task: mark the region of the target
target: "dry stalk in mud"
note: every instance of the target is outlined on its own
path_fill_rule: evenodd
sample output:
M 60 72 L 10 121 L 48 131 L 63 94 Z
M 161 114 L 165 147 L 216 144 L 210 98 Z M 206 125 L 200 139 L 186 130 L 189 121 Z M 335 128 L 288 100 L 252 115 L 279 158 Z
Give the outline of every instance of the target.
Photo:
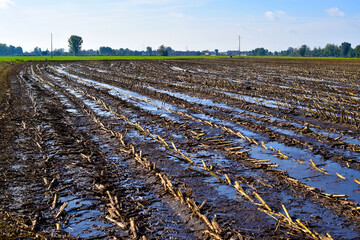
M 320 235 L 316 231 L 312 231 L 307 227 L 298 219 L 290 224 L 288 222 L 281 219 L 283 216 L 286 220 L 288 218 L 280 213 L 274 213 L 271 209 L 261 197 L 255 192 L 254 193 L 255 197 L 259 199 L 261 203 L 261 205 L 265 207 L 265 209 L 259 209 L 261 210 L 278 221 L 284 225 L 282 226 L 288 227 L 293 230 L 299 231 L 305 234 L 309 234 L 312 238 L 317 239 L 330 239 Z M 133 126 L 137 129 L 143 134 L 151 137 L 162 145 L 169 150 L 175 152 L 176 148 L 178 153 L 179 151 L 178 147 L 170 148 L 170 146 L 162 137 L 158 136 L 156 137 L 143 127 L 138 123 L 133 123 L 129 121 L 128 123 Z M 182 193 L 178 195 L 177 191 L 174 187 L 169 179 L 165 176 L 158 173 L 157 175 L 160 179 L 166 191 L 167 191 L 177 199 L 182 200 Z M 238 182 L 235 182 L 235 186 L 231 185 L 236 189 L 251 202 L 257 205 L 257 203 L 244 192 L 240 186 Z M 194 213 L 207 224 L 212 231 L 214 227 L 210 227 L 211 223 L 206 218 L 199 214 L 195 211 Z M 98 119 L 97 124 L 104 130 L 109 131 Z M 211 170 L 206 164 L 205 170 Z M 254 143 L 254 141 L 249 138 L 248 142 Z M 113 114 L 118 115 L 113 109 L 112 111 Z M 134 149 L 132 151 L 133 155 L 135 155 Z M 150 164 L 145 164 L 143 160 L 143 165 L 148 165 Z M 218 179 L 223 182 L 220 177 Z M 262 164 L 264 162 L 258 161 Z M 189 207 L 192 206 L 188 203 Z M 229 130 L 226 128 L 227 132 Z
M 67 202 L 63 203 L 63 204 L 58 211 L 55 217 L 56 218 L 58 218 L 64 211 L 68 204 L 68 202 Z
M 189 197 L 192 196 L 188 194 L 184 194 L 180 188 L 176 188 L 165 174 L 159 173 L 159 169 L 156 168 L 155 165 L 150 163 L 147 159 L 142 157 L 142 152 L 136 153 L 133 146 L 131 146 L 131 151 L 128 152 L 143 166 L 149 171 L 156 173 L 156 176 L 160 179 L 165 191 L 169 192 L 173 196 L 183 204 L 187 203 L 191 211 L 192 210 L 194 214 L 198 216 L 200 220 L 204 221 L 210 230 L 203 232 L 206 234 L 217 237 L 218 240 L 223 238 L 217 234 L 222 233 L 219 225 L 216 221 L 210 222 L 206 216 L 200 213 L 200 209 L 196 205 L 194 200 Z M 134 219 L 130 219 L 130 224 L 126 224 L 115 219 L 120 217 L 119 211 L 116 207 L 116 204 L 113 199 L 109 191 L 107 191 L 108 198 L 110 202 L 111 210 L 107 209 L 111 216 L 107 216 L 106 218 L 117 225 L 122 228 L 128 228 L 131 232 L 133 237 L 137 238 L 136 228 L 135 224 Z M 171 149 L 164 139 L 159 136 L 156 139 L 154 136 L 154 140 L 156 140 L 163 144 L 167 147 Z M 99 119 L 93 121 L 98 124 L 102 129 L 108 132 L 109 130 L 101 123 Z M 138 127 L 137 129 L 147 134 L 149 133 L 138 124 L 134 124 Z M 115 135 L 121 136 L 121 133 L 115 133 Z M 175 146 L 176 152 L 180 152 Z M 114 214 L 117 213 L 117 215 Z
M 328 173 L 324 170 L 317 167 L 315 163 L 314 163 L 312 159 L 310 159 L 310 161 L 309 165 L 318 171 L 326 175 L 329 175 L 329 173 Z
M 181 155 L 178 148 L 176 147 L 174 143 L 168 143 L 162 138 L 156 138 L 158 139 L 153 139 L 156 141 L 166 148 L 166 149 L 170 151 L 173 150 L 173 153 L 177 153 Z M 256 140 L 254 138 L 255 142 L 251 138 L 245 137 L 240 133 L 235 132 L 232 130 L 228 128 L 222 128 L 223 131 L 226 131 L 232 134 L 234 134 L 241 138 L 245 139 L 249 144 L 253 144 L 258 145 Z M 247 155 L 247 160 L 253 162 L 256 166 L 259 164 L 265 168 L 270 167 L 269 164 L 267 167 L 266 164 L 267 162 L 264 160 L 250 159 Z M 131 154 L 141 155 L 139 156 L 135 156 L 136 160 L 141 163 L 142 159 L 141 153 L 137 154 L 133 148 L 130 150 L 123 150 L 126 151 L 130 151 Z M 140 126 L 141 127 L 132 125 L 137 129 L 137 130 L 145 134 L 149 134 L 147 136 L 151 135 L 150 134 L 149 132 Z M 280 110 L 280 107 L 290 107 L 286 99 L 284 103 L 279 102 L 278 107 Z M 203 122 L 206 124 L 217 128 L 221 128 L 219 125 L 211 123 L 212 122 Z M 281 152 L 280 150 L 277 150 L 273 148 L 272 147 L 272 151 L 274 151 L 274 156 L 277 151 L 279 153 L 280 158 L 282 157 Z M 230 185 L 231 185 L 231 181 L 229 177 L 227 175 L 225 176 L 226 182 Z M 342 115 L 344 115 L 343 120 L 346 121 L 351 121 L 348 119 L 346 120 L 345 114 L 346 115 L 347 114 L 345 110 Z M 288 214 L 286 209 L 284 205 L 283 209 L 285 212 L 286 217 L 289 218 L 289 214 Z M 113 113 L 114 111 L 109 107 L 105 106 L 103 106 L 103 107 Z M 118 139 L 121 139 L 123 147 L 124 146 L 125 147 L 122 136 L 118 136 Z M 322 117 L 328 116 L 329 118 L 329 115 L 326 111 L 322 111 L 324 116 Z M 110 130 L 106 132 L 110 133 L 113 136 L 117 134 L 115 131 L 115 133 Z M 266 150 L 268 150 L 267 146 L 262 144 L 260 145 Z M 229 148 L 224 150 L 228 151 L 237 150 L 239 149 L 235 149 L 234 149 Z M 337 173 L 337 176 L 341 179 L 343 179 L 341 175 Z M 124 120 L 125 119 L 127 119 L 118 115 L 116 116 Z M 246 158 L 246 153 L 242 154 L 239 154 L 239 156 L 245 156 Z M 199 138 L 203 136 L 203 135 L 196 134 Z M 133 99 L 142 100 L 142 99 L 137 97 Z M 147 103 L 151 102 L 145 99 L 145 100 Z M 196 118 L 191 118 L 190 114 L 190 119 L 194 120 Z M 104 130 L 105 126 L 100 127 Z M 103 105 L 100 101 L 98 104 Z M 331 195 L 334 196 L 342 196 L 340 195 Z M 187 158 L 186 160 L 191 163 Z M 163 136 L 165 139 L 167 138 Z M 315 164 L 314 165 L 318 168 Z M 326 101 L 328 101 L 327 98 Z

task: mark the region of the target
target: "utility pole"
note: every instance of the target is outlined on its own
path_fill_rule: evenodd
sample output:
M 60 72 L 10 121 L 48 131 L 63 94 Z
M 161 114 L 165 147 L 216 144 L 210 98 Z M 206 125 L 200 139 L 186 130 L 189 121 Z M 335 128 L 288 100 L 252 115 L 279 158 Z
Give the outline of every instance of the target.
M 239 59 L 241 55 L 241 50 L 240 52 L 241 48 L 240 50 L 241 44 L 241 37 L 239 34 Z
M 53 35 L 51 32 L 51 58 L 53 58 Z

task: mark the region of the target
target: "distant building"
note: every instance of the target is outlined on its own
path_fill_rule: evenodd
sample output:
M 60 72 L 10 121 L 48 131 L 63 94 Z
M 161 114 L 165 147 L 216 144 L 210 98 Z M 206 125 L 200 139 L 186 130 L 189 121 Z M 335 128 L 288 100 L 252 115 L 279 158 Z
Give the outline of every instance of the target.
M 237 50 L 230 50 L 226 52 L 226 55 L 229 56 L 239 56 L 239 51 Z M 240 57 L 241 56 L 250 56 L 251 54 L 251 52 L 249 51 L 241 51 Z
M 173 54 L 175 56 L 200 56 L 201 54 L 201 52 L 199 51 L 174 51 Z

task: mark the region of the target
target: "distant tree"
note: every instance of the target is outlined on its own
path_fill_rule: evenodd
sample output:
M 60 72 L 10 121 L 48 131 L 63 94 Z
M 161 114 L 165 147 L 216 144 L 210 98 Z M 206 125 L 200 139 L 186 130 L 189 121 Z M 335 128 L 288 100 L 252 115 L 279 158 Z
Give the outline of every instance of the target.
M 15 55 L 15 50 L 16 48 L 12 45 L 10 45 L 8 49 L 8 55 Z
M 43 56 L 47 56 L 51 54 L 50 53 L 48 49 L 44 51 L 41 51 L 41 55 Z
M 349 57 L 349 53 L 351 52 L 351 44 L 347 42 L 343 42 L 341 45 L 340 50 L 340 56 L 343 57 Z
M 15 54 L 13 55 L 23 55 L 23 49 L 20 47 L 16 47 L 15 50 Z
M 354 54 L 356 58 L 360 58 L 360 45 L 357 45 L 355 49 L 354 50 Z
M 299 56 L 303 57 L 305 56 L 307 52 L 309 52 L 310 49 L 309 49 L 307 45 L 302 45 L 298 50 L 298 52 L 297 50 Z
M 291 47 L 289 47 L 285 52 L 285 56 L 293 56 L 295 52 L 295 49 Z
M 170 47 L 167 47 L 166 49 L 167 51 L 169 56 L 173 54 L 174 50 Z
M 127 47 L 124 51 L 125 54 L 123 55 L 127 56 L 131 56 L 131 50 L 128 48 Z
M 41 51 L 42 53 L 41 48 L 37 47 L 36 47 L 35 46 L 33 53 L 35 56 L 41 56 Z
M 82 54 L 80 55 L 87 56 L 98 56 L 99 54 L 99 50 L 96 50 L 91 49 L 87 50 L 83 50 L 78 52 Z
M 217 49 L 215 49 L 215 55 L 218 56 L 219 54 L 219 50 Z
M 23 51 L 21 47 L 16 47 L 12 45 L 8 46 L 5 44 L 0 44 L 0 55 L 14 55 L 12 56 L 19 55 L 23 55 Z
M 333 44 L 327 44 L 323 52 L 323 56 L 326 57 L 339 57 L 340 53 L 340 51 L 339 47 Z
M 321 48 L 317 48 L 315 47 L 312 52 L 312 56 L 315 57 L 321 57 L 323 53 L 323 50 Z
M 163 45 L 161 45 L 158 49 L 158 55 L 163 56 L 168 56 L 169 54 L 167 48 Z
M 125 49 L 123 48 L 119 48 L 121 49 L 117 50 L 117 55 L 124 56 L 125 54 Z
M 142 53 L 144 52 L 135 50 L 133 53 L 134 56 L 141 56 L 144 54 Z
M 149 45 L 147 48 L 147 52 L 148 56 L 152 56 L 153 52 L 151 47 Z
M 57 49 L 53 50 L 53 55 L 56 56 L 60 56 L 65 55 L 65 49 L 61 48 L 59 49 Z
M 256 49 L 251 51 L 252 55 L 255 56 L 267 56 L 269 52 L 268 51 L 267 49 L 261 48 L 256 48 Z
M 0 55 L 2 56 L 6 55 L 7 51 L 7 45 L 5 44 L 0 44 Z
M 354 58 L 355 56 L 355 50 L 352 48 L 350 48 L 348 55 L 349 58 Z
M 116 53 L 117 52 L 110 47 L 100 47 L 99 50 L 99 54 L 103 56 L 112 56 L 116 54 Z
M 77 54 L 81 49 L 83 41 L 82 37 L 74 35 L 72 35 L 68 40 L 69 47 L 70 49 L 70 53 L 71 51 L 74 55 L 78 55 Z

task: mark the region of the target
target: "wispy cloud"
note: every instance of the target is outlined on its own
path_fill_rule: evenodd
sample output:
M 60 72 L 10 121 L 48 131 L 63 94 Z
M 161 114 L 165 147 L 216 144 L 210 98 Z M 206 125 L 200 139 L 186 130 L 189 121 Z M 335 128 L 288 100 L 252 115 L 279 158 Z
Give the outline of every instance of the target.
M 268 12 L 264 12 L 266 13 L 264 14 L 267 19 L 271 20 L 275 20 L 276 18 L 275 14 L 273 13 L 275 12 L 270 11 L 266 11 Z
M 325 11 L 329 16 L 334 17 L 344 17 L 345 15 L 346 14 L 338 9 L 340 8 L 337 8 L 333 7 L 335 8 L 330 8 L 325 10 Z
M 0 0 L 0 9 L 5 9 L 11 6 L 15 5 L 15 3 L 11 0 Z
M 277 20 L 281 17 L 286 16 L 286 12 L 285 12 L 281 10 L 278 10 L 274 12 L 272 11 L 268 11 L 264 13 L 266 14 L 264 14 L 267 19 L 270 20 Z

